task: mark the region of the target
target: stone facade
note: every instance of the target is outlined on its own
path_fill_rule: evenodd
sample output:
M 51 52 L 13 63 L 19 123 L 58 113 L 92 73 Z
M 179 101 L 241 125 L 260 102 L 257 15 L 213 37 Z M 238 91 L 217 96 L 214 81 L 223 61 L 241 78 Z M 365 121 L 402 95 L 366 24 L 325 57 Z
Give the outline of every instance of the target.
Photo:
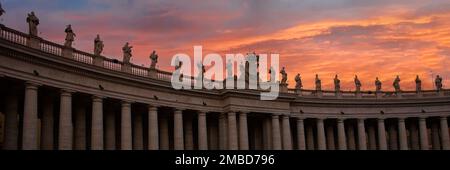
M 337 93 L 333 91 L 288 89 L 275 101 L 260 101 L 258 91 L 236 90 L 175 90 L 171 87 L 170 80 L 171 73 L 138 66 L 131 63 L 127 64 L 73 49 L 70 53 L 62 54 L 63 46 L 36 37 L 32 47 L 28 42 L 31 36 L 3 26 L 0 30 L 0 60 L 1 112 L 4 117 L 4 128 L 2 148 L 12 150 L 18 149 L 29 150 L 41 149 L 80 150 L 113 150 L 117 149 L 126 150 L 220 150 L 289 150 L 293 149 L 304 150 L 385 150 L 450 149 L 448 118 L 450 114 L 450 91 L 445 89 L 435 90 L 421 90 L 420 94 L 413 91 L 404 91 L 392 97 L 392 92 L 381 91 L 376 93 L 366 91 Z M 101 58 L 100 63 L 94 64 L 94 58 Z M 127 69 L 121 69 L 126 65 Z

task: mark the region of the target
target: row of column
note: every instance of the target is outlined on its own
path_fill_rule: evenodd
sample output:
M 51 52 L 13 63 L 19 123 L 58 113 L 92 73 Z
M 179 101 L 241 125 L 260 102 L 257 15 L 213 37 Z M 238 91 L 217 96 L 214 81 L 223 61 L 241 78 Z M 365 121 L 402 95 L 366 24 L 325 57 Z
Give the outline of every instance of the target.
M 397 127 L 393 126 L 389 127 L 389 143 L 390 149 L 398 149 L 397 144 L 398 144 L 400 150 L 408 150 L 408 135 L 411 139 L 411 149 L 419 149 L 419 147 L 413 146 L 420 144 L 420 149 L 424 150 L 430 149 L 429 142 L 428 131 L 425 117 L 420 117 L 418 122 L 419 126 L 418 134 L 412 125 L 409 136 L 405 123 L 405 118 L 398 118 Z M 381 118 L 377 119 L 377 133 L 372 125 L 366 132 L 365 119 L 361 119 L 357 119 L 357 141 L 359 150 L 365 150 L 369 149 L 373 150 L 377 149 L 382 150 L 388 150 L 388 143 L 385 124 L 385 120 Z M 324 127 L 324 120 L 319 118 L 320 119 L 316 119 L 316 138 L 317 150 L 334 150 L 334 131 L 332 126 Z M 438 149 L 448 150 L 450 149 L 449 131 L 446 117 L 439 117 L 439 127 L 432 128 L 433 148 Z M 352 127 L 346 129 L 344 123 L 344 119 L 337 119 L 337 149 L 341 150 L 356 149 L 355 136 Z M 315 149 L 314 144 L 313 128 L 309 127 L 305 131 L 304 118 L 297 118 L 297 149 L 302 150 L 310 149 L 309 150 Z M 420 139 L 414 139 L 417 134 Z M 280 149 L 274 146 L 273 149 Z M 273 129 L 277 129 L 275 125 Z
M 337 146 L 335 146 L 334 127 L 324 125 L 324 119 L 316 119 L 316 137 L 314 137 L 312 128 L 305 128 L 304 118 L 297 118 L 296 129 L 297 150 L 314 149 L 314 138 L 316 138 L 317 149 L 322 150 L 339 148 L 339 150 L 356 149 L 356 141 L 360 150 L 373 149 L 388 150 L 388 143 L 384 118 L 377 119 L 376 128 L 370 125 L 366 131 L 365 119 L 357 119 L 357 139 L 354 139 L 355 133 L 351 127 L 346 130 L 343 119 L 337 119 L 336 123 L 337 133 Z M 62 150 L 77 149 L 86 149 L 86 115 L 81 107 L 76 106 L 72 110 L 72 95 L 74 91 L 62 89 L 60 93 L 60 107 L 58 137 L 58 149 Z M 219 148 L 233 150 L 249 150 L 248 113 L 231 111 L 220 114 L 218 126 Z M 103 96 L 92 96 L 91 135 L 91 150 L 114 149 L 115 145 L 114 123 L 115 117 L 107 112 L 103 112 Z M 38 149 L 38 101 L 38 90 L 39 84 L 26 82 L 25 89 L 22 140 L 22 149 L 27 150 Z M 143 149 L 143 134 L 142 115 L 135 117 L 137 123 L 132 124 L 131 109 L 131 101 L 122 101 L 120 117 L 120 150 Z M 281 149 L 289 150 L 293 149 L 290 119 L 288 115 L 271 114 L 269 125 L 263 123 L 269 137 L 264 139 L 266 149 L 282 150 Z M 167 121 L 158 121 L 158 110 L 156 106 L 148 105 L 148 150 L 169 149 L 169 130 Z M 186 121 L 183 126 L 183 109 L 174 109 L 173 116 L 173 146 L 175 150 L 193 149 L 193 142 L 192 121 Z M 17 102 L 7 102 L 5 109 L 5 149 L 18 149 L 17 144 L 18 128 L 18 121 L 17 114 L 18 106 Z M 53 102 L 45 95 L 44 100 L 40 149 L 53 149 Z M 399 149 L 404 150 L 408 149 L 408 132 L 406 128 L 404 118 L 398 118 L 396 128 L 388 128 L 391 149 L 395 149 L 398 141 Z M 428 132 L 426 118 L 420 117 L 418 123 L 419 127 L 417 131 L 413 129 L 409 130 L 412 145 L 420 144 L 420 149 L 429 149 Z M 439 127 L 432 127 L 433 141 L 440 140 L 440 144 L 443 150 L 450 149 L 448 125 L 446 117 L 440 117 Z M 197 114 L 198 122 L 198 150 L 208 150 L 208 134 L 206 116 L 206 112 L 199 110 Z M 17 101 L 17 95 L 9 95 L 7 101 Z M 72 124 L 72 114 L 74 114 L 75 125 Z M 420 139 L 413 139 L 417 134 Z M 133 135 L 133 125 L 136 130 Z M 411 149 L 419 149 L 412 146 Z M 433 147 L 438 145 L 433 143 Z
M 26 82 L 25 89 L 22 136 L 22 150 L 53 149 L 53 121 L 53 103 L 52 96 L 48 95 L 43 96 L 41 132 L 38 132 L 38 92 L 39 84 Z M 60 90 L 60 104 L 58 130 L 58 149 L 62 150 L 81 149 L 86 149 L 86 115 L 84 107 L 78 105 L 73 108 L 74 112 L 75 124 L 72 123 L 72 95 L 75 91 L 65 90 Z M 99 96 L 92 96 L 91 141 L 91 150 L 115 149 L 115 118 L 113 113 L 104 112 L 103 108 L 103 97 Z M 120 149 L 124 150 L 139 149 L 143 149 L 142 119 L 142 115 L 136 114 L 134 123 L 132 125 L 131 108 L 131 101 L 121 101 L 120 128 Z M 8 94 L 5 107 L 5 137 L 3 147 L 4 149 L 13 150 L 18 148 L 19 122 L 18 117 L 18 96 L 12 92 Z M 148 149 L 152 150 L 156 150 L 160 149 L 160 133 L 164 133 L 163 137 L 169 135 L 167 126 L 162 132 L 159 131 L 158 110 L 156 106 L 149 105 L 148 110 Z M 174 149 L 179 150 L 184 150 L 186 144 L 189 148 L 187 149 L 193 149 L 192 139 L 185 142 L 191 141 L 185 144 L 183 132 L 183 115 L 181 109 L 175 109 L 174 114 Z M 198 149 L 203 150 L 208 149 L 207 132 L 206 112 L 200 111 L 198 114 Z M 166 141 L 162 140 L 164 145 L 168 145 L 168 137 Z M 192 138 L 192 121 L 190 132 Z M 134 135 L 132 133 L 135 128 Z

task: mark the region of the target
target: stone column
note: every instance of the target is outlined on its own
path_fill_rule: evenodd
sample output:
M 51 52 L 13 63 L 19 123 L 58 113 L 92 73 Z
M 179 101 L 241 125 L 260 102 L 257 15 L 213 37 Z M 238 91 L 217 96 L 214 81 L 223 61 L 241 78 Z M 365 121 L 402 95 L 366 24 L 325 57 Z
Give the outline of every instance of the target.
M 192 117 L 190 115 L 186 115 L 185 117 L 184 115 L 184 121 L 185 119 L 183 126 L 184 124 L 184 149 L 187 150 L 192 150 L 194 149 L 193 134 L 193 128 Z
M 323 119 L 319 118 L 317 120 L 316 126 L 317 124 L 317 130 L 318 146 L 318 150 L 326 150 L 326 141 L 324 125 Z
M 59 150 L 72 150 L 73 146 L 73 135 L 72 114 L 72 94 L 73 92 L 66 90 L 61 90 L 60 105 L 59 127 Z
M 91 137 L 91 149 L 94 150 L 103 150 L 104 147 L 103 144 L 103 98 L 98 96 L 93 96 L 92 101 L 92 118 Z
M 424 117 L 420 117 L 419 120 L 419 126 L 420 134 L 419 132 L 420 138 L 420 144 L 421 150 L 427 150 L 429 149 L 428 136 L 427 131 L 426 118 Z
M 41 149 L 44 150 L 52 150 L 54 149 L 53 144 L 54 146 L 54 126 L 53 111 L 54 113 L 53 106 L 53 101 L 52 96 L 51 94 L 47 94 L 43 96 L 42 113 L 41 134 Z
M 150 105 L 149 104 L 148 111 L 148 149 L 151 150 L 158 150 L 159 148 L 159 144 L 158 125 L 158 118 L 157 107 Z
M 305 133 L 304 125 L 304 121 L 303 118 L 297 118 L 297 135 L 298 149 L 301 150 L 306 150 Z
M 441 139 L 442 149 L 445 150 L 450 150 L 450 146 L 449 131 L 448 127 L 447 118 L 445 117 L 440 117 L 440 125 Z
M 315 143 L 314 136 L 313 127 L 311 126 L 306 126 L 306 136 L 307 150 L 313 150 L 317 149 L 315 147 Z
M 227 130 L 227 117 L 226 113 L 220 113 L 219 118 L 219 148 L 222 150 L 226 150 L 228 147 L 227 140 L 228 142 L 227 135 L 228 137 Z
M 367 147 L 366 134 L 364 120 L 365 122 L 365 120 L 361 118 L 357 120 L 358 128 L 358 149 L 361 150 L 367 150 Z
M 203 111 L 199 111 L 198 114 L 198 149 L 201 150 L 208 150 L 208 139 L 207 130 L 206 113 Z
M 24 111 L 23 122 L 23 130 L 22 149 L 25 150 L 34 150 L 38 149 L 37 132 L 37 126 L 38 118 L 37 114 L 38 108 L 38 87 L 39 85 L 33 83 L 27 82 L 25 85 Z
M 417 123 L 416 121 L 412 122 L 411 121 L 410 128 L 410 134 L 411 146 L 411 150 L 418 150 L 420 149 L 419 134 L 418 130 Z
M 105 143 L 105 149 L 108 150 L 115 150 L 116 148 L 116 123 L 115 118 L 116 120 L 116 114 L 114 108 L 111 107 L 113 106 L 107 106 L 109 107 L 105 107 Z
M 356 146 L 355 137 L 354 128 L 352 124 L 350 122 L 347 127 L 347 142 L 348 150 L 356 150 Z
M 168 118 L 169 119 L 167 115 L 160 116 L 161 118 L 159 123 L 160 127 L 160 134 L 159 132 L 160 138 L 160 149 L 163 150 L 169 150 L 170 146 L 169 145 L 169 122 Z
M 327 147 L 328 150 L 333 150 L 337 149 L 335 147 L 334 130 L 333 126 L 329 125 L 328 127 L 327 125 L 326 131 Z
M 236 113 L 234 112 L 228 112 L 228 149 L 231 150 L 238 150 L 238 139 L 237 130 L 236 117 Z
M 81 101 L 75 106 L 74 111 L 75 118 L 74 133 L 74 149 L 77 150 L 86 150 L 86 112 L 85 103 Z
M 5 127 L 4 133 L 5 135 L 4 140 L 3 149 L 8 150 L 17 150 L 18 148 L 18 131 L 19 127 L 18 112 L 18 97 L 16 92 L 15 94 L 15 89 L 12 89 L 7 95 L 5 99 L 5 118 L 4 129 Z
M 432 121 L 431 124 L 431 129 L 432 145 L 432 149 L 435 150 L 439 150 L 441 149 L 440 142 L 439 128 L 439 124 L 437 124 L 437 122 Z
M 239 115 L 239 149 L 242 150 L 249 150 L 248 132 L 247 121 L 247 113 L 243 112 L 242 111 Z
M 369 149 L 372 150 L 376 150 L 377 148 L 377 142 L 376 135 L 376 131 L 374 126 L 370 124 L 368 124 L 368 133 L 369 145 Z
M 281 141 L 281 137 L 280 132 L 281 134 L 279 122 L 279 115 L 273 114 L 272 117 L 272 132 L 273 150 L 281 150 L 282 148 Z
M 389 125 L 389 142 L 390 150 L 398 150 L 398 142 L 397 138 L 398 138 L 397 130 L 395 125 Z
M 175 109 L 174 114 L 174 150 L 184 150 L 184 143 L 183 126 L 183 119 L 182 110 L 178 109 Z
M 134 128 L 133 135 L 133 150 L 143 150 L 143 121 L 142 116 L 143 116 L 141 112 L 137 112 L 139 113 L 134 114 L 134 119 L 133 130 Z
M 405 119 L 403 118 L 398 118 L 398 126 L 399 132 L 400 146 L 400 150 L 408 150 L 407 135 L 407 133 L 405 125 Z
M 282 118 L 282 123 L 283 129 L 282 127 L 283 133 L 283 140 L 282 138 L 283 145 L 283 149 L 286 150 L 292 150 L 292 140 L 291 135 L 290 120 L 288 115 L 283 115 Z
M 387 150 L 387 147 L 386 134 L 384 120 L 383 118 L 379 118 L 378 121 L 378 136 L 379 150 Z
M 338 135 L 338 144 L 339 150 L 347 150 L 347 144 L 345 131 L 344 120 L 342 119 L 337 119 Z
M 120 133 L 121 139 L 121 150 L 131 150 L 132 148 L 132 136 L 131 117 L 131 105 L 129 101 L 122 101 L 121 107 L 122 105 L 121 112 L 121 135 Z

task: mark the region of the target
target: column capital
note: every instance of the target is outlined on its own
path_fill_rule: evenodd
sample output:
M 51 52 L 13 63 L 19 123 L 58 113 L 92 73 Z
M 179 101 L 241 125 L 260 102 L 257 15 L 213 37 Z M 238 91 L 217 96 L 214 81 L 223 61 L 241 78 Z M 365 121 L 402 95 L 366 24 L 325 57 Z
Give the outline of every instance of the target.
M 122 107 L 123 106 L 129 107 L 133 102 L 134 104 L 134 101 L 126 100 L 121 100 Z
M 447 116 L 440 116 L 439 119 L 442 120 L 447 120 Z
M 337 122 L 339 122 L 343 123 L 346 119 L 347 118 L 337 118 Z
M 247 114 L 251 112 L 249 111 L 238 111 L 238 113 L 243 114 Z
M 302 122 L 303 122 L 305 118 L 303 117 L 296 117 L 297 122 L 301 121 Z
M 383 117 L 380 117 L 376 118 L 378 122 L 384 122 L 385 118 Z
M 196 112 L 199 114 L 197 115 L 202 116 L 206 116 L 207 111 L 204 111 L 200 110 Z
M 275 116 L 279 116 L 283 114 L 278 113 L 273 113 L 270 115 Z
M 421 116 L 420 118 L 419 116 L 419 121 L 427 121 L 425 120 L 429 117 L 424 116 Z
M 73 92 L 74 94 L 76 91 L 68 89 L 61 89 L 60 91 L 61 95 L 66 96 L 71 96 Z
M 148 105 L 149 112 L 150 111 L 157 111 L 158 107 L 159 106 L 153 105 Z
M 93 101 L 98 102 L 102 101 L 105 97 L 97 95 L 92 95 L 92 97 Z
M 277 114 L 272 114 L 272 119 L 279 119 L 279 115 Z
M 405 118 L 403 117 L 399 117 L 397 118 L 399 122 L 405 122 Z
M 284 119 L 289 119 L 291 117 L 288 115 L 282 115 L 280 116 Z
M 176 111 L 181 112 L 182 112 L 187 109 L 183 108 L 177 107 L 174 107 L 172 108 L 174 112 L 178 112 Z
M 25 84 L 27 89 L 36 89 L 40 86 L 42 86 L 42 84 L 32 81 L 26 81 Z

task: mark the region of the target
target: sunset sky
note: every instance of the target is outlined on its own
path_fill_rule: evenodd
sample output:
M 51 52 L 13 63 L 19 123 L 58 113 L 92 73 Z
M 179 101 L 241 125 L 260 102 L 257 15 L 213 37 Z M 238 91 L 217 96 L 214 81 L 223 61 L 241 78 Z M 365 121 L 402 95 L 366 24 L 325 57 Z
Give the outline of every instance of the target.
M 1 18 L 1 24 L 27 33 L 28 26 L 25 21 L 27 13 L 33 10 L 40 19 L 39 37 L 63 44 L 65 35 L 64 28 L 70 23 L 77 36 L 73 46 L 78 49 L 89 52 L 93 52 L 93 40 L 98 33 L 105 43 L 104 56 L 121 59 L 121 47 L 127 42 L 134 46 L 132 62 L 141 65 L 149 66 L 150 62 L 148 57 L 152 50 L 156 50 L 160 57 L 158 65 L 160 69 L 171 71 L 170 60 L 175 53 L 186 53 L 193 56 L 193 45 L 202 45 L 205 53 L 214 52 L 219 54 L 256 52 L 261 53 L 280 53 L 280 66 L 285 66 L 289 76 L 288 80 L 291 87 L 295 86 L 294 77 L 298 72 L 302 75 L 304 88 L 310 89 L 314 88 L 314 77 L 316 73 L 321 77 L 324 89 L 333 89 L 333 75 L 338 74 L 341 79 L 343 90 L 354 89 L 353 77 L 356 73 L 361 81 L 365 90 L 373 90 L 375 77 L 379 77 L 383 84 L 383 89 L 392 90 L 392 82 L 396 75 L 400 75 L 402 88 L 412 90 L 415 86 L 414 81 L 416 74 L 421 77 L 425 89 L 433 89 L 432 76 L 438 74 L 444 77 L 444 89 L 450 86 L 450 0 L 445 0 L 277 0 L 217 0 L 213 1 L 201 0 L 114 0 L 78 0 L 74 1 L 52 0 L 0 0 L 6 12 Z

